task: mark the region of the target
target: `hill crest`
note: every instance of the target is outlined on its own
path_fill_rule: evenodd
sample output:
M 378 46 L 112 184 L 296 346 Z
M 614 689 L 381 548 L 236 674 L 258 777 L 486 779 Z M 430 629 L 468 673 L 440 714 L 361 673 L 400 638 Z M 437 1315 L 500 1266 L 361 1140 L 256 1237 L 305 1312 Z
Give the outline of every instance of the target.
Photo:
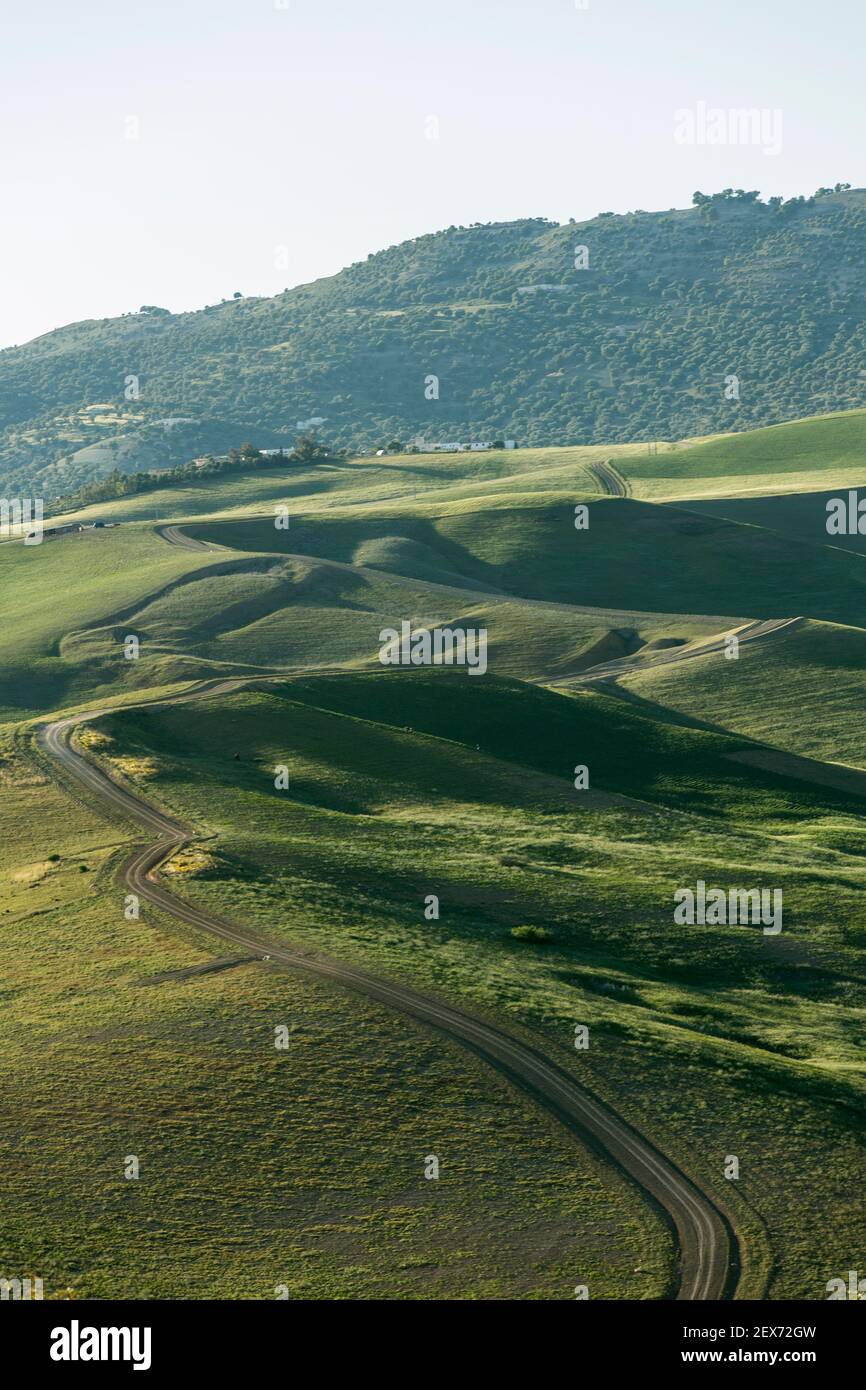
M 777 208 L 736 196 L 680 211 L 604 214 L 583 223 L 555 224 L 539 218 L 440 231 L 388 248 L 332 276 L 267 298 L 244 298 L 177 315 L 157 310 L 68 326 L 0 354 L 0 482 L 7 490 L 26 481 L 51 497 L 109 472 L 175 464 L 204 451 L 222 451 L 250 438 L 262 447 L 291 446 L 305 420 L 320 419 L 320 434 L 337 445 L 358 450 L 419 435 L 431 440 L 512 437 L 524 445 L 649 441 L 728 432 L 865 405 L 866 191 L 850 190 Z

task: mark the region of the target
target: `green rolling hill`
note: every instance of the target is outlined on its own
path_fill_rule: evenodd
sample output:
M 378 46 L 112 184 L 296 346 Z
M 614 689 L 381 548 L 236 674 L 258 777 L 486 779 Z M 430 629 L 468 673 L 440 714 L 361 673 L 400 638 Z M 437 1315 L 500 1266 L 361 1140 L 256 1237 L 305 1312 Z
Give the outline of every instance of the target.
M 604 695 L 569 696 L 451 673 L 319 677 L 214 699 L 188 708 L 121 712 L 95 726 L 95 752 L 199 828 L 205 865 L 190 864 L 185 895 L 288 939 L 436 989 L 486 1010 L 506 1009 L 568 1065 L 567 1038 L 575 1017 L 588 1022 L 594 1042 L 580 1070 L 640 1128 L 682 1155 L 710 1187 L 721 1191 L 718 1133 L 735 1135 L 749 1174 L 741 1193 L 725 1194 L 744 1226 L 750 1276 L 757 1279 L 763 1257 L 754 1215 L 773 1233 L 773 1296 L 817 1297 L 811 1280 L 827 1250 L 843 1250 L 857 1224 L 833 1150 L 856 1165 L 862 1085 L 864 807 L 866 777 L 857 796 L 844 796 L 738 763 L 732 756 L 743 743 L 654 719 Z M 706 875 L 725 886 L 767 878 L 782 889 L 789 918 L 779 939 L 740 927 L 681 929 L 669 912 L 674 887 Z M 584 758 L 591 769 L 590 791 L 575 792 L 570 768 Z M 431 891 L 440 898 L 439 919 L 425 921 L 423 904 Z M 527 927 L 547 934 L 544 944 L 524 943 L 513 932 Z M 797 1180 L 806 1143 L 819 1171 Z M 274 790 L 273 769 L 288 766 L 289 788 Z
M 681 665 L 642 671 L 626 678 L 626 687 L 643 699 L 793 752 L 859 767 L 866 766 L 866 743 L 862 723 L 866 686 L 866 630 L 811 620 L 764 645 L 741 648 L 735 675 L 720 682 L 717 662 L 702 656 Z
M 781 533 L 628 499 L 595 498 L 581 493 L 537 498 L 519 494 L 398 511 L 381 507 L 350 515 L 303 516 L 286 531 L 276 531 L 272 519 L 193 526 L 191 535 L 245 549 L 313 554 L 345 564 L 363 564 L 426 580 L 436 576 L 452 584 L 503 591 L 525 599 L 628 610 L 701 615 L 782 617 L 802 614 L 854 622 L 866 609 L 866 573 L 859 559 L 823 546 L 805 547 Z M 590 508 L 588 529 L 574 529 L 574 505 L 582 501 Z
M 623 1117 L 731 1216 L 739 1244 L 739 1297 L 823 1299 L 828 1277 L 852 1267 L 866 1233 L 853 1175 L 862 1168 L 864 1067 L 866 573 L 862 551 L 810 533 L 827 492 L 857 478 L 866 410 L 648 450 L 645 443 L 348 459 L 309 468 L 261 466 L 90 507 L 78 515 L 119 525 L 0 548 L 0 916 L 9 965 L 0 1004 L 4 1068 L 0 1150 L 7 1172 L 19 1159 L 19 1111 L 42 1159 L 22 1201 L 2 1204 L 1 1242 L 23 1269 L 38 1263 L 58 1297 L 159 1297 L 302 1298 L 569 1299 L 579 1278 L 600 1298 L 663 1299 L 676 1287 L 677 1247 L 656 1206 L 603 1154 L 573 1142 L 550 1116 L 470 1053 L 391 1010 L 240 951 L 146 901 L 140 918 L 126 919 L 121 868 L 149 833 L 72 779 L 35 736 L 39 724 L 81 707 L 96 713 L 77 735 L 88 757 L 191 829 L 192 841 L 153 874 L 189 903 L 308 952 L 319 952 L 504 1023 Z M 488 672 L 383 668 L 379 632 L 406 619 L 416 626 L 486 627 Z M 725 888 L 770 887 L 784 894 L 784 930 L 766 936 L 757 925 L 677 923 L 674 892 L 702 880 Z M 726 659 L 718 640 L 751 620 L 804 619 L 743 643 L 737 661 Z M 855 196 L 775 223 L 783 250 L 802 219 L 859 207 Z M 142 1183 L 122 1181 L 128 1153 L 142 1155 Z M 769 219 L 769 210 L 722 208 L 718 218 Z M 423 1180 L 429 1153 L 442 1157 L 443 1181 Z M 195 703 L 158 703 L 209 682 Z M 282 1022 L 293 1039 L 285 1057 L 272 1044 Z M 725 1181 L 728 1154 L 740 1156 L 741 1179 Z M 589 529 L 574 529 L 576 505 L 588 507 Z M 587 1052 L 573 1046 L 578 1025 L 590 1028 Z M 374 293 L 374 265 L 354 280 Z

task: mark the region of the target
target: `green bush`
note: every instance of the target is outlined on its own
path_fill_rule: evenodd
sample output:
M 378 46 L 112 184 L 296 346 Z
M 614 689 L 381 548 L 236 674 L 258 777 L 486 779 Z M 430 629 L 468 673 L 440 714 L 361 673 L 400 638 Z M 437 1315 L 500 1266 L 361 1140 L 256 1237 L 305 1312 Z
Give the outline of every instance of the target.
M 547 944 L 554 939 L 554 932 L 546 927 L 529 925 L 521 925 L 511 928 L 511 935 L 515 940 L 540 944 Z

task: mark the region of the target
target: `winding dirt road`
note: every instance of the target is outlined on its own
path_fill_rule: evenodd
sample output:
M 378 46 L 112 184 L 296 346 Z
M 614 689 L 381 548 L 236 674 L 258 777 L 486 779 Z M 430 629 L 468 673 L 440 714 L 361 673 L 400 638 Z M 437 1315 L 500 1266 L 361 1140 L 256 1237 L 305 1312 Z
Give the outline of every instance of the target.
M 134 790 L 117 782 L 75 743 L 77 726 L 113 711 L 110 705 L 38 727 L 38 746 L 101 801 L 107 810 L 145 826 L 155 838 L 135 851 L 121 871 L 129 889 L 174 917 L 279 964 L 337 983 L 415 1019 L 472 1051 L 553 1116 L 575 1136 L 631 1178 L 656 1207 L 662 1210 L 675 1231 L 679 1251 L 676 1275 L 677 1300 L 714 1300 L 732 1297 L 739 1273 L 739 1255 L 736 1237 L 728 1219 L 715 1202 L 662 1153 L 607 1106 L 582 1087 L 569 1072 L 500 1025 L 396 981 L 378 978 L 359 968 L 306 949 L 270 940 L 176 896 L 156 877 L 160 865 L 179 848 L 195 838 L 195 832 L 149 803 Z M 181 703 L 232 691 L 252 683 L 249 679 L 209 680 L 170 700 L 150 703 Z
M 155 528 L 156 534 L 169 543 L 184 549 L 199 551 L 215 551 L 221 548 L 215 543 L 207 542 L 190 536 L 183 532 L 178 525 L 164 525 Z
M 587 469 L 599 484 L 601 492 L 609 496 L 624 498 L 630 495 L 629 484 L 623 476 L 614 466 L 611 461 L 607 461 L 588 464 Z
M 779 619 L 757 620 L 733 627 L 727 631 L 671 647 L 649 651 L 645 648 L 629 655 L 596 665 L 574 675 L 544 682 L 551 687 L 568 687 L 640 673 L 658 666 L 677 663 L 724 650 L 730 637 L 736 635 L 740 645 L 765 639 L 802 623 L 802 616 Z

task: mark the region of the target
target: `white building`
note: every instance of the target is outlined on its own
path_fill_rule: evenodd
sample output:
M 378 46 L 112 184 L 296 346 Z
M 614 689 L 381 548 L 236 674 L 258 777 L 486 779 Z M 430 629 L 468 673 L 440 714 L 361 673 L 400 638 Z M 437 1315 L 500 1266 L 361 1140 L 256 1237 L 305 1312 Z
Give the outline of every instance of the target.
M 446 452 L 450 453 L 468 451 L 474 452 L 489 451 L 495 449 L 495 443 L 491 441 L 454 441 L 438 443 L 429 443 L 419 436 L 413 442 L 420 452 Z M 515 440 L 503 440 L 505 449 L 514 449 L 516 445 Z

